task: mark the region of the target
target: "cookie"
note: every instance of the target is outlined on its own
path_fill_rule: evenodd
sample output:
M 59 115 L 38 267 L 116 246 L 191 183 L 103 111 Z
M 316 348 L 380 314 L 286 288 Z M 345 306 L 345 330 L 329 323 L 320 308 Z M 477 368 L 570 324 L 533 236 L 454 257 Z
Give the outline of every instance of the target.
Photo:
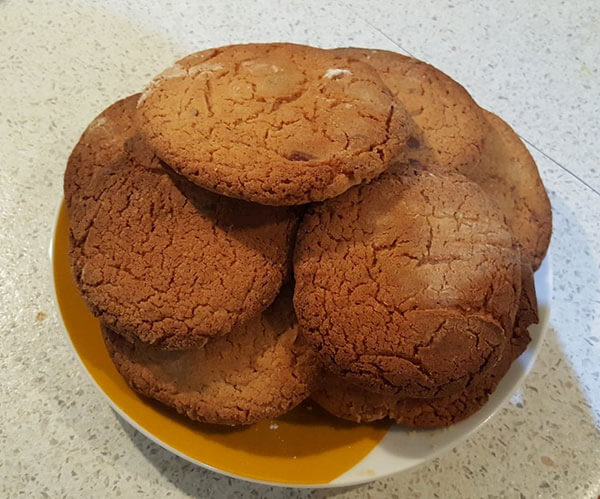
M 85 211 L 85 220 L 81 220 L 82 229 L 87 227 L 94 216 L 94 181 L 104 171 L 102 167 L 121 160 L 125 158 L 126 154 L 124 147 L 125 140 L 135 134 L 134 124 L 132 118 L 135 112 L 137 100 L 141 94 L 135 94 L 118 101 L 111 105 L 93 120 L 83 133 L 70 155 L 64 177 L 64 197 L 67 210 L 70 216 L 75 211 L 79 212 L 80 218 Z M 77 226 L 75 230 L 80 230 Z
M 484 405 L 514 361 L 525 349 L 530 340 L 527 329 L 532 324 L 537 323 L 537 308 L 531 266 L 523 268 L 523 282 L 519 310 L 513 334 L 509 345 L 499 362 L 493 369 L 482 375 L 475 376 L 464 390 L 454 395 L 439 398 L 425 399 L 405 398 L 373 393 L 347 383 L 332 375 L 322 375 L 317 387 L 313 391 L 312 398 L 320 405 L 335 416 L 355 422 L 367 422 L 389 418 L 400 424 L 420 428 L 437 428 L 451 425 L 472 415 Z
M 459 174 L 435 174 L 417 166 L 409 168 L 393 168 L 369 184 L 358 186 L 340 196 L 309 209 L 299 229 L 294 258 L 296 285 L 294 302 L 303 333 L 315 348 L 324 367 L 336 375 L 370 390 L 426 398 L 459 392 L 474 374 L 492 368 L 500 357 L 512 330 L 520 294 L 521 279 L 520 255 L 500 212 L 478 186 Z
M 407 153 L 411 157 L 425 163 L 435 162 L 455 170 L 460 170 L 462 166 L 478 163 L 486 131 L 486 122 L 479 107 L 464 88 L 458 83 L 436 68 L 419 60 L 390 51 L 353 48 L 334 49 L 334 52 L 367 63 L 377 70 L 384 82 L 403 105 L 416 125 L 417 130 L 413 134 Z
M 298 329 L 291 301 L 291 290 L 281 294 L 270 308 L 242 325 L 236 326 L 227 336 L 215 339 L 202 348 L 195 348 L 183 351 L 165 351 L 138 342 L 132 343 L 104 327 L 103 333 L 106 346 L 117 369 L 131 387 L 140 394 L 157 400 L 196 421 L 229 425 L 244 425 L 279 416 L 293 408 L 309 396 L 316 372 L 312 351 L 298 336 Z
M 519 137 L 506 122 L 491 112 L 483 111 L 490 127 L 485 139 L 480 164 L 466 165 L 461 171 L 469 178 L 478 183 L 503 212 L 507 222 L 520 245 L 525 259 L 532 264 L 534 270 L 540 266 L 549 245 L 552 231 L 552 215 L 550 202 L 534 160 Z
M 401 154 L 406 142 L 406 114 L 372 67 L 333 52 L 301 45 L 275 43 L 226 46 L 189 55 L 156 77 L 147 88 L 138 102 L 137 123 L 142 134 L 157 154 L 178 172 L 197 185 L 221 194 L 269 205 L 294 205 L 327 199 L 342 193 L 352 186 L 375 177 L 389 166 L 391 160 Z
M 244 322 L 269 306 L 276 296 L 289 272 L 293 240 L 298 218 L 293 209 L 268 207 L 223 197 L 199 188 L 167 169 L 134 131 L 123 122 L 111 124 L 111 115 L 131 123 L 134 96 L 112 107 L 111 114 L 105 113 L 103 124 L 93 126 L 125 131 L 119 138 L 122 147 L 106 147 L 104 141 L 93 142 L 93 137 L 102 137 L 97 130 L 87 130 L 70 159 L 65 176 L 65 190 L 70 207 L 71 262 L 77 284 L 89 308 L 106 325 L 120 334 L 164 348 L 177 349 L 203 344 L 207 339 L 228 333 L 236 324 Z

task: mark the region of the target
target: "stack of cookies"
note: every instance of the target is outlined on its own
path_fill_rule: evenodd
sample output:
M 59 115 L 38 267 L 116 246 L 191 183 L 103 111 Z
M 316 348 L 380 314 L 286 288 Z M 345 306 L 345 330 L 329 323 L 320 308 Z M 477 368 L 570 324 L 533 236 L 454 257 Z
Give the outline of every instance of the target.
M 414 427 L 444 427 L 477 411 L 530 340 L 526 328 L 538 320 L 533 275 L 545 255 L 551 233 L 551 208 L 535 164 L 515 132 L 498 117 L 480 108 L 460 85 L 428 64 L 391 52 L 357 49 L 326 50 L 291 44 L 255 44 L 222 47 L 189 55 L 157 76 L 144 91 L 112 104 L 89 125 L 71 154 L 65 175 L 65 198 L 70 220 L 70 259 L 76 282 L 90 310 L 100 319 L 105 343 L 117 369 L 135 391 L 170 406 L 196 421 L 232 425 L 249 424 L 285 413 L 309 397 L 337 417 L 359 422 L 387 418 Z

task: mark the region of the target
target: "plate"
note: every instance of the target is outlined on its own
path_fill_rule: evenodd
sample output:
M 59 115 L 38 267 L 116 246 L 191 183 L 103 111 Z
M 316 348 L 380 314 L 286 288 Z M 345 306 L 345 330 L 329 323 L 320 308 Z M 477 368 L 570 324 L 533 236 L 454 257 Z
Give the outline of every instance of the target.
M 484 407 L 471 417 L 446 429 L 434 430 L 416 430 L 384 422 L 369 424 L 353 424 L 330 416 L 310 401 L 281 417 L 244 428 L 226 428 L 192 422 L 163 407 L 132 392 L 114 367 L 103 345 L 98 322 L 87 309 L 74 283 L 68 261 L 68 220 L 63 202 L 59 210 L 50 252 L 56 301 L 68 338 L 83 368 L 116 412 L 136 429 L 167 450 L 197 465 L 232 477 L 270 485 L 294 487 L 338 487 L 360 484 L 413 468 L 451 449 L 479 428 L 495 414 L 516 390 L 533 365 L 549 323 L 552 285 L 551 258 L 546 258 L 535 276 L 540 322 L 529 329 L 532 340 L 527 349 L 512 366 Z

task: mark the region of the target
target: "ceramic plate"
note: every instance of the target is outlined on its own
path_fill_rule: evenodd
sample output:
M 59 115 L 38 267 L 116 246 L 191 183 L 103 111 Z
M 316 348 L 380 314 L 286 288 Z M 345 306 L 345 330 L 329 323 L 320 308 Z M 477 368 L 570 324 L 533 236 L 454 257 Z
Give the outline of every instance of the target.
M 139 431 L 158 444 L 192 463 L 229 476 L 272 485 L 303 487 L 339 487 L 367 482 L 415 467 L 452 448 L 480 427 L 500 409 L 518 387 L 533 365 L 549 323 L 552 283 L 551 262 L 547 257 L 535 277 L 539 309 L 540 323 L 529 329 L 532 340 L 527 350 L 513 365 L 485 406 L 473 416 L 447 429 L 419 431 L 387 423 L 355 425 L 333 418 L 309 402 L 282 417 L 240 429 L 234 429 L 194 423 L 157 404 L 139 397 L 130 390 L 114 367 L 104 347 L 97 321 L 86 308 L 74 284 L 68 262 L 68 222 L 64 206 L 59 210 L 51 251 L 51 256 L 57 304 L 67 333 L 76 355 L 94 383 L 107 398 L 113 409 Z

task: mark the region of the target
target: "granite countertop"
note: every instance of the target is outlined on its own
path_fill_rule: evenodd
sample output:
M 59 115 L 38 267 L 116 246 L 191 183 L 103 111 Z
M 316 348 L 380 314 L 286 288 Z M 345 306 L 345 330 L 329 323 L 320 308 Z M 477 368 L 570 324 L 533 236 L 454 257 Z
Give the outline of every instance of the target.
M 266 497 L 597 497 L 600 491 L 600 150 L 597 140 L 600 124 L 600 4 L 594 0 L 575 2 L 455 1 L 362 2 L 355 0 L 269 2 L 265 1 L 176 2 L 0 0 L 0 149 L 3 161 L 0 171 L 0 326 L 5 341 L 0 351 L 0 497 L 46 497 L 167 496 Z M 351 45 L 399 50 L 431 62 L 465 85 L 479 103 L 504 117 L 524 137 L 537 162 L 553 205 L 555 229 L 551 249 L 554 274 L 554 298 L 550 329 L 537 362 L 519 392 L 489 423 L 454 450 L 414 470 L 360 487 L 319 491 L 278 489 L 236 481 L 196 467 L 160 448 L 116 416 L 79 367 L 59 323 L 52 297 L 48 250 L 56 210 L 62 194 L 62 177 L 67 156 L 84 128 L 98 112 L 117 99 L 142 89 L 149 78 L 181 56 L 195 50 L 232 42 L 283 40 L 330 47 Z

